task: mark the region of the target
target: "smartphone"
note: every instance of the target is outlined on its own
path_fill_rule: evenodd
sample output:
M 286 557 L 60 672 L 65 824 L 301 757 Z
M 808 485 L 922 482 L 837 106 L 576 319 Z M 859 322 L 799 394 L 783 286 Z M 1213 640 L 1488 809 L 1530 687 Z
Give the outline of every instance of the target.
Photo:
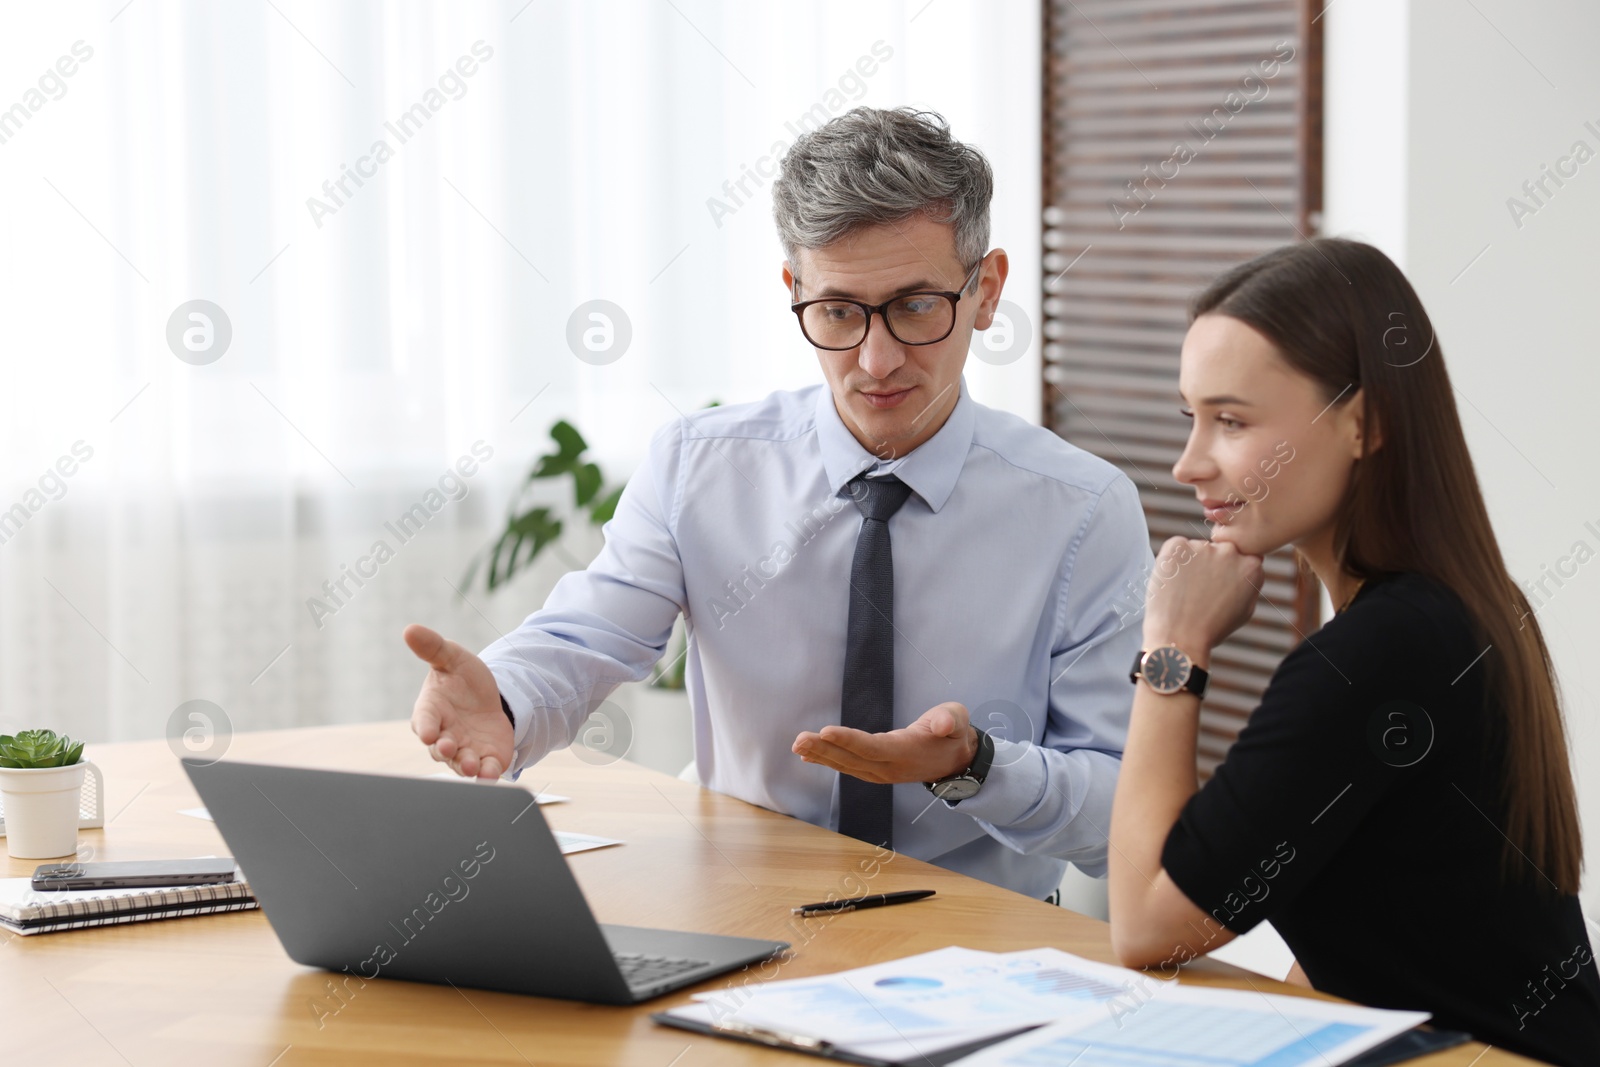
M 46 864 L 36 868 L 31 881 L 32 889 L 39 891 L 55 891 L 109 888 L 158 887 L 227 883 L 234 881 L 236 865 L 232 857 L 201 858 L 135 861 Z

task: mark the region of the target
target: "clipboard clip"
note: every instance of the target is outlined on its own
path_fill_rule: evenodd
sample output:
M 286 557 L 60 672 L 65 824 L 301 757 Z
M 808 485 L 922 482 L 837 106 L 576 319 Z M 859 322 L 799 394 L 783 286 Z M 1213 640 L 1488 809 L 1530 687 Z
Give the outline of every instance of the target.
M 797 1034 L 793 1034 L 736 1021 L 729 1020 L 711 1023 L 710 1028 L 715 1031 L 733 1035 L 773 1047 L 816 1053 L 826 1055 L 833 1051 L 833 1043 L 823 1039 Z

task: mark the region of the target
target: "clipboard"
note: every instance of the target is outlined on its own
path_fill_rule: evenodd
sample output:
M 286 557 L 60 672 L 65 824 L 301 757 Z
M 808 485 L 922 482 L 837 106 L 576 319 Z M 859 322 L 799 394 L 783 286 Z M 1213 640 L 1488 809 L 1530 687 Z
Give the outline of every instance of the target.
M 1438 1030 L 1425 1025 L 1400 1034 L 1386 1042 L 1369 1050 L 1350 1062 L 1346 1067 L 1386 1067 L 1466 1043 L 1474 1039 L 1471 1035 L 1462 1031 Z
M 704 1035 L 750 1043 L 868 1067 L 940 1067 L 1037 1027 L 1026 1026 L 940 1051 L 917 1055 L 914 1060 L 883 1060 L 860 1055 L 837 1047 L 825 1040 L 795 1037 L 755 1027 L 739 1028 L 726 1025 L 719 1026 L 675 1015 L 668 1011 L 651 1014 L 650 1018 L 659 1024 Z
M 871 1058 L 837 1048 L 831 1043 L 820 1039 L 800 1038 L 754 1027 L 742 1028 L 718 1026 L 666 1012 L 652 1013 L 651 1019 L 659 1024 L 704 1035 L 740 1041 L 868 1067 L 943 1067 L 975 1052 L 1036 1028 L 1028 1026 L 936 1052 L 920 1054 L 913 1060 L 894 1061 Z M 1432 1029 L 1424 1026 L 1403 1033 L 1346 1062 L 1345 1067 L 1387 1067 L 1471 1041 L 1471 1036 L 1464 1032 Z

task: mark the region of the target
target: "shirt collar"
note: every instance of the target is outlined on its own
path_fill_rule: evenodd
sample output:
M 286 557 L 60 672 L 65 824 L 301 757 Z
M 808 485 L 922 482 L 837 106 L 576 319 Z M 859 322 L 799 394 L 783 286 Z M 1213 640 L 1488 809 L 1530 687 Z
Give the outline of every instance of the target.
M 970 397 L 963 374 L 959 381 L 957 402 L 944 424 L 930 439 L 906 455 L 893 460 L 881 460 L 863 448 L 843 422 L 835 406 L 830 388 L 825 385 L 819 391 L 815 416 L 821 455 L 830 489 L 836 494 L 862 471 L 897 475 L 934 511 L 938 512 L 952 492 L 969 453 L 974 431 L 975 403 Z

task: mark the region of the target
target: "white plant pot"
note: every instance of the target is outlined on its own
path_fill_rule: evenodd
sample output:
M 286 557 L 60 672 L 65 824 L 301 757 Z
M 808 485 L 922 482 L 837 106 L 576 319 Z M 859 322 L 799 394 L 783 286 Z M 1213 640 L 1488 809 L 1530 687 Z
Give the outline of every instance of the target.
M 0 792 L 3 796 L 7 851 L 11 857 L 24 859 L 61 857 L 76 854 L 80 816 L 79 810 L 85 773 L 91 765 L 85 761 L 65 767 L 22 769 L 0 767 Z

